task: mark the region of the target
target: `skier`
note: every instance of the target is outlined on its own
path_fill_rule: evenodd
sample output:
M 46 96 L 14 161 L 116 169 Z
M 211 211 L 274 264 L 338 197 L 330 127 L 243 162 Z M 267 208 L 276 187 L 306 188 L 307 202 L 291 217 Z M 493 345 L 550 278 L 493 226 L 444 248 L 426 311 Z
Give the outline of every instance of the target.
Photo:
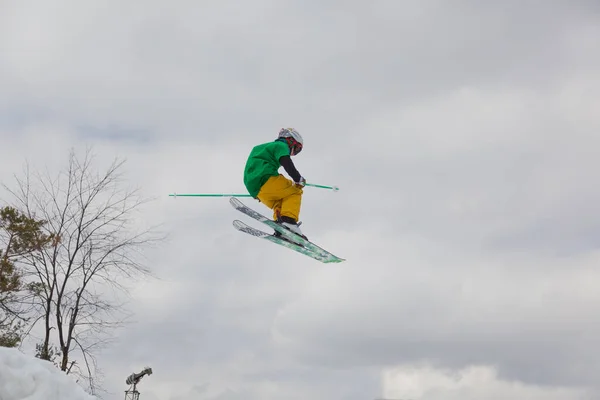
M 248 158 L 244 171 L 244 184 L 250 195 L 269 208 L 273 210 L 273 219 L 280 224 L 291 231 L 307 239 L 300 229 L 299 216 L 303 191 L 306 181 L 296 169 L 291 157 L 299 154 L 303 147 L 303 140 L 300 134 L 293 128 L 282 128 L 276 140 L 258 145 L 253 148 Z M 293 181 L 283 176 L 278 171 L 282 165 Z M 276 231 L 275 236 L 282 235 Z

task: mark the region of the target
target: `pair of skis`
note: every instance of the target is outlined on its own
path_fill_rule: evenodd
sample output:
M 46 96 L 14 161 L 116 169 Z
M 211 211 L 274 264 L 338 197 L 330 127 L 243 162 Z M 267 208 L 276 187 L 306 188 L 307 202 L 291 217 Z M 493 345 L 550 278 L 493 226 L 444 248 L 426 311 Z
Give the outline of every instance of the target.
M 237 210 L 247 215 L 256 220 L 265 224 L 282 235 L 277 236 L 252 227 L 239 220 L 234 220 L 233 225 L 237 230 L 256 237 L 264 239 L 291 249 L 307 256 L 324 263 L 338 263 L 346 260 L 336 256 L 324 249 L 285 228 L 276 222 L 259 213 L 243 204 L 238 198 L 230 197 L 230 204 Z

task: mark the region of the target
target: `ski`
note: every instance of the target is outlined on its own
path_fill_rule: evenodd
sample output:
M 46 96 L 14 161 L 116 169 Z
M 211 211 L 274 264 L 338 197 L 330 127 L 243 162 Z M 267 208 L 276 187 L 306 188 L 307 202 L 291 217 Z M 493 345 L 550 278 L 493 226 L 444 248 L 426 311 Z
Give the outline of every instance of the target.
M 238 199 L 234 197 L 230 197 L 230 204 L 237 210 L 245 214 L 258 221 L 262 222 L 281 234 L 285 238 L 300 245 L 299 247 L 307 251 L 311 252 L 320 257 L 319 260 L 326 263 L 338 263 L 346 260 L 336 256 L 328 251 L 292 232 L 283 227 L 276 222 L 259 213 L 251 208 L 246 206 Z M 273 235 L 266 234 L 275 239 L 279 239 Z M 290 242 L 284 240 L 285 244 Z M 310 254 L 302 253 L 308 255 Z M 254 229 L 249 227 L 247 228 Z
M 293 250 L 299 253 L 303 254 L 316 260 L 323 262 L 330 262 L 327 257 L 324 257 L 305 248 L 297 244 L 273 235 L 255 228 L 251 227 L 243 222 L 238 220 L 234 220 L 233 225 L 237 230 L 259 238 L 261 238 L 285 247 Z

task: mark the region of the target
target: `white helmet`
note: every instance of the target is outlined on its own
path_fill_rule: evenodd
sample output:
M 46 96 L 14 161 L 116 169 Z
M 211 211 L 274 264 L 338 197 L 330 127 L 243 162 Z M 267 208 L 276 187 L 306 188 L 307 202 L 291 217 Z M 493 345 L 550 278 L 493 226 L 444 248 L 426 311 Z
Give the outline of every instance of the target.
M 295 129 L 291 128 L 282 128 L 278 135 L 278 139 L 285 139 L 291 151 L 291 155 L 296 155 L 302 151 L 303 145 L 303 138 Z

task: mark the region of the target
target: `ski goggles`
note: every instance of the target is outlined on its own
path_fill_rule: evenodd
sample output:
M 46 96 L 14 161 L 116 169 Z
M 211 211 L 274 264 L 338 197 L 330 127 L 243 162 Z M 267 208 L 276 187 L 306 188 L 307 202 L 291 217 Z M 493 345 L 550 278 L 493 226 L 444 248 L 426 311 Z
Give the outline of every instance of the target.
M 290 148 L 291 155 L 295 155 L 299 154 L 302 150 L 303 146 L 302 144 L 291 137 L 284 138 L 288 144 Z
M 292 153 L 294 155 L 300 154 L 299 153 L 302 151 L 303 145 L 293 139 L 292 150 L 291 149 Z

